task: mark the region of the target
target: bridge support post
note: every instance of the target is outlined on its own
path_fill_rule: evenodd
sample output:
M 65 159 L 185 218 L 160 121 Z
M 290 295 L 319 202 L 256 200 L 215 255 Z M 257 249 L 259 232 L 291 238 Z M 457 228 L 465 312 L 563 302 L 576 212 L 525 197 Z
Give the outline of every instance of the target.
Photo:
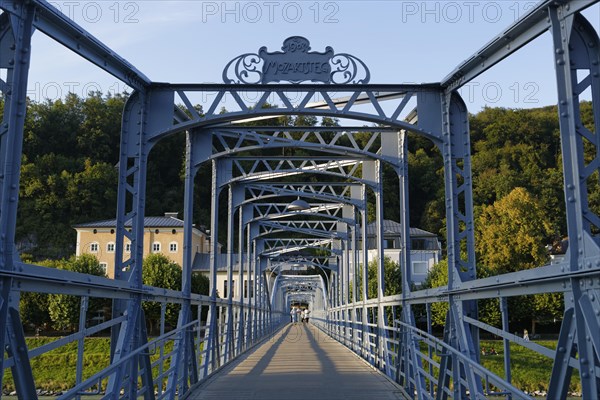
M 441 150 L 444 163 L 446 199 L 448 268 L 448 289 L 458 288 L 464 282 L 476 279 L 472 193 L 472 182 L 470 152 L 469 127 L 467 108 L 457 92 L 442 93 L 442 137 L 443 141 Z M 449 311 L 446 323 L 448 330 L 447 340 L 449 344 L 468 358 L 477 362 L 479 358 L 479 329 L 465 322 L 463 316 L 477 319 L 477 301 L 462 301 L 451 295 L 449 299 Z M 482 384 L 470 364 L 459 360 L 454 355 L 452 362 L 444 365 L 452 369 L 455 393 L 461 395 L 468 390 L 472 396 L 483 392 Z M 441 368 L 440 376 L 450 372 Z M 458 383 L 462 379 L 466 381 L 466 387 Z
M 211 303 L 208 316 L 207 325 L 208 332 L 207 339 L 205 343 L 207 347 L 205 354 L 206 360 L 204 364 L 205 371 L 204 376 L 208 376 L 209 372 L 209 367 L 213 371 L 219 366 L 218 363 L 220 359 L 219 338 L 217 319 L 219 314 L 217 311 L 217 288 L 218 250 L 218 223 L 219 197 L 221 189 L 219 174 L 222 169 L 219 166 L 219 161 L 213 159 L 212 164 L 212 183 L 211 206 L 210 259 L 210 295 Z
M 235 356 L 241 354 L 243 343 L 243 339 L 244 307 L 244 290 L 247 290 L 247 286 L 244 284 L 243 257 L 243 234 L 244 230 L 243 209 L 242 203 L 244 199 L 244 188 L 238 185 L 230 185 L 231 212 L 227 214 L 232 218 L 228 223 L 228 236 L 232 242 L 231 251 L 228 257 L 230 265 L 234 266 L 234 245 L 233 247 L 235 222 L 234 218 L 235 210 L 238 210 L 238 235 L 237 239 L 238 245 L 238 271 L 237 275 L 238 283 L 237 285 L 239 305 L 237 311 L 237 333 L 234 333 L 233 336 L 237 335 L 234 344 L 232 341 L 233 352 Z M 236 331 L 236 326 L 232 326 L 232 330 Z
M 19 194 L 21 161 L 27 94 L 27 86 L 31 52 L 31 38 L 33 34 L 34 5 L 19 1 L 11 12 L 5 11 L 0 17 L 0 47 L 10 50 L 2 55 L 0 67 L 7 69 L 7 82 L 0 81 L 0 90 L 4 97 L 4 114 L 0 128 L 0 166 L 1 170 L 0 227 L 0 272 L 12 272 L 19 257 L 15 250 L 15 231 Z M 4 275 L 0 279 L 0 389 L 2 385 L 4 370 L 2 366 L 5 351 L 16 360 L 12 371 L 19 400 L 38 399 L 19 313 L 19 305 L 20 293 L 12 288 L 14 279 Z
M 227 278 L 229 287 L 228 300 L 228 306 L 226 327 L 225 340 L 225 353 L 224 351 L 225 362 L 227 362 L 235 356 L 235 350 L 234 343 L 235 339 L 234 320 L 235 311 L 233 305 L 234 295 L 237 288 L 238 297 L 241 291 L 241 283 L 239 277 L 237 286 L 233 284 L 234 250 L 234 231 L 235 227 L 234 223 L 235 205 L 238 199 L 233 197 L 235 193 L 239 198 L 239 189 L 232 184 L 228 184 L 228 208 L 227 231 Z
M 366 305 L 368 292 L 368 247 L 367 224 L 367 202 L 366 185 L 362 185 L 361 190 L 361 194 L 363 205 L 361 212 L 362 254 L 362 258 L 361 262 L 362 266 L 361 272 L 362 276 L 361 282 L 362 306 L 362 356 L 367 360 L 374 363 L 370 355 L 370 334 L 368 310 Z
M 147 164 L 148 156 L 153 144 L 151 140 L 151 133 L 160 130 L 172 122 L 173 116 L 172 106 L 173 100 L 173 92 L 149 89 L 142 92 L 134 92 L 127 101 L 124 112 L 119 161 L 119 185 L 118 189 L 115 260 L 115 279 L 129 282 L 131 287 L 139 290 L 139 294 L 132 295 L 131 300 L 113 300 L 113 317 L 127 315 L 126 320 L 122 324 L 114 326 L 111 332 L 111 362 L 116 362 L 128 356 L 147 341 L 147 336 L 142 307 L 142 297 L 141 290 L 143 286 L 142 275 L 144 225 Z M 150 358 L 148 354 L 132 356 L 127 362 L 121 364 L 109 378 L 106 392 L 112 396 L 118 396 L 122 388 L 132 398 L 137 397 L 138 363 L 145 370 L 151 370 Z M 145 399 L 153 399 L 154 393 L 151 374 L 142 374 L 142 381 L 145 388 Z M 131 244 L 131 253 L 129 260 L 123 261 L 125 237 Z M 131 221 L 131 231 L 126 230 L 126 225 Z
M 549 6 L 558 92 L 559 116 L 565 190 L 565 198 L 569 247 L 566 257 L 570 272 L 584 272 L 600 265 L 600 248 L 597 241 L 593 236 L 592 229 L 600 229 L 600 218 L 590 207 L 588 196 L 588 185 L 599 171 L 600 139 L 600 40 L 593 26 L 579 13 L 572 14 L 567 4 Z M 572 371 L 569 361 L 577 353 L 583 398 L 597 398 L 600 394 L 600 378 L 596 372 L 600 364 L 600 292 L 591 280 L 576 276 L 570 279 L 570 288 L 565 293 L 565 313 L 560 334 L 557 354 L 553 368 L 548 396 L 552 398 L 566 398 Z M 594 128 L 585 126 L 581 119 L 580 96 L 587 90 L 591 90 Z M 593 162 L 587 163 L 587 153 L 593 154 Z
M 400 261 L 402 296 L 402 302 L 401 321 L 410 326 L 415 327 L 416 323 L 411 305 L 406 301 L 411 294 L 413 282 L 412 277 L 410 225 L 409 188 L 408 153 L 408 140 L 406 131 L 401 131 L 393 138 L 389 137 L 390 144 L 384 143 L 382 147 L 396 149 L 397 165 L 395 169 L 399 179 L 400 219 L 401 228 Z M 410 395 L 416 392 L 418 399 L 422 399 L 426 390 L 425 379 L 420 373 L 422 369 L 422 361 L 420 355 L 419 343 L 412 330 L 400 327 L 401 332 L 398 352 L 397 381 L 401 383 Z M 399 379 L 401 370 L 404 375 L 403 379 Z
M 191 296 L 192 273 L 194 256 L 193 241 L 194 185 L 194 180 L 198 170 L 198 158 L 203 157 L 203 149 L 210 143 L 210 136 L 194 132 L 187 132 L 186 139 L 184 206 L 184 231 L 182 277 L 182 294 L 185 295 L 178 321 L 178 328 L 180 329 L 192 321 Z M 191 326 L 183 331 L 179 332 L 175 344 L 174 355 L 171 360 L 172 365 L 177 365 L 170 374 L 167 389 L 173 399 L 178 389 L 180 394 L 186 392 L 190 386 L 195 384 L 199 378 L 198 364 L 196 350 L 194 345 L 193 332 Z M 199 338 L 201 334 L 200 330 L 197 331 Z
M 352 319 L 353 323 L 352 328 L 353 334 L 352 338 L 353 344 L 353 351 L 359 355 L 361 352 L 360 341 L 362 332 L 359 330 L 359 326 L 361 326 L 362 322 L 359 318 L 361 314 L 358 307 L 359 291 L 361 288 L 358 283 L 360 274 L 359 261 L 359 257 L 358 238 L 360 234 L 360 226 L 358 221 L 360 217 L 360 211 L 356 205 L 354 205 L 352 217 L 355 221 L 352 227 L 352 265 L 353 269 L 352 288 Z M 360 187 L 354 185 L 350 189 L 350 197 L 354 200 L 360 200 L 361 196 Z

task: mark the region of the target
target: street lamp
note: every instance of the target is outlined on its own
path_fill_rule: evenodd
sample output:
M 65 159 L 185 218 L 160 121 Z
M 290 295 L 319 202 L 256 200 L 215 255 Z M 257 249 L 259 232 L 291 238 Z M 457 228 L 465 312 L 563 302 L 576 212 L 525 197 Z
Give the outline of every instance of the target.
M 297 198 L 297 199 L 290 203 L 287 207 L 287 211 L 302 211 L 307 210 L 311 208 L 310 204 L 304 200 L 300 199 L 300 197 Z

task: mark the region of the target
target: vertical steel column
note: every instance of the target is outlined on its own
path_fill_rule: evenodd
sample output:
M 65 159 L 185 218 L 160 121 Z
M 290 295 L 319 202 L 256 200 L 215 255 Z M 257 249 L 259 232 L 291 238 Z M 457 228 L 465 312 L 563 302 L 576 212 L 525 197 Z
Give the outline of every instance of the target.
M 210 144 L 211 137 L 201 132 L 186 132 L 186 139 L 184 205 L 184 226 L 183 249 L 182 282 L 182 293 L 184 298 L 178 321 L 178 328 L 187 325 L 192 319 L 190 298 L 193 261 L 194 257 L 193 242 L 194 181 L 198 169 L 197 162 L 206 146 Z M 188 328 L 178 333 L 173 356 L 170 362 L 178 368 L 172 368 L 167 387 L 167 392 L 170 393 L 171 398 L 175 398 L 178 389 L 180 393 L 185 393 L 189 389 L 188 380 L 191 386 L 198 381 L 198 368 L 192 328 Z M 181 385 L 177 384 L 181 381 Z
M 389 364 L 387 361 L 387 339 L 386 318 L 384 309 L 382 305 L 382 300 L 384 296 L 385 286 L 385 272 L 383 234 L 383 197 L 382 190 L 383 168 L 382 161 L 377 161 L 367 161 L 363 162 L 363 178 L 370 180 L 374 183 L 376 214 L 376 226 L 377 268 L 377 272 L 376 276 L 377 282 L 377 329 L 376 333 L 377 351 L 377 365 L 380 369 L 385 370 L 389 377 Z
M 432 322 L 431 303 L 426 303 L 427 327 L 427 333 L 432 336 Z M 430 379 L 429 390 L 429 394 L 433 399 L 435 387 L 433 383 L 433 379 Z M 428 363 L 428 371 L 430 376 L 434 377 L 433 367 L 433 363 Z M 428 346 L 428 356 L 431 360 L 433 356 L 433 351 L 432 346 Z M 442 388 L 438 387 L 438 392 L 441 392 Z
M 397 149 L 398 164 L 396 170 L 399 180 L 400 218 L 401 230 L 400 259 L 402 291 L 402 310 L 401 317 L 402 321 L 411 326 L 417 326 L 411 306 L 406 302 L 411 293 L 413 281 L 412 277 L 411 252 L 410 221 L 409 182 L 408 159 L 408 139 L 406 131 L 400 131 L 395 138 L 390 137 L 390 142 L 396 141 L 393 147 L 391 142 L 388 147 Z M 399 348 L 398 358 L 401 363 L 405 375 L 404 386 L 408 393 L 416 392 L 418 400 L 424 398 L 426 391 L 425 378 L 419 373 L 422 369 L 422 363 L 420 355 L 419 343 L 412 330 L 402 328 L 401 341 Z
M 347 331 L 345 309 L 346 279 L 345 268 L 344 263 L 345 265 L 345 247 L 343 241 L 339 241 L 340 253 L 338 257 L 339 285 L 339 296 L 338 317 L 340 336 L 340 342 L 346 345 L 346 337 Z
M 227 276 L 229 291 L 228 295 L 227 316 L 225 342 L 224 362 L 227 362 L 234 357 L 234 342 L 235 338 L 234 325 L 234 306 L 233 308 L 234 293 L 236 288 L 233 284 L 234 249 L 234 216 L 235 212 L 234 203 L 234 189 L 231 183 L 228 186 L 228 208 L 227 231 Z M 240 283 L 238 280 L 238 287 Z
M 159 129 L 170 116 L 160 108 L 165 100 L 172 105 L 172 94 L 155 93 L 151 91 L 133 93 L 127 101 L 123 116 L 123 125 L 121 135 L 121 149 L 119 165 L 119 183 L 117 203 L 117 218 L 115 262 L 115 279 L 129 282 L 132 287 L 140 290 L 143 286 L 142 277 L 143 247 L 147 161 L 152 145 L 149 141 L 148 130 Z M 113 300 L 113 316 L 126 315 L 127 319 L 119 326 L 112 327 L 111 335 L 111 361 L 116 362 L 129 355 L 142 344 L 146 327 L 142 325 L 142 292 L 128 300 Z M 120 365 L 109 378 L 106 392 L 116 398 L 123 387 L 129 397 L 137 397 L 138 363 L 142 363 L 144 368 L 151 368 L 149 355 L 136 355 Z M 125 236 L 131 241 L 131 254 L 128 260 L 123 260 L 123 249 Z M 152 375 L 144 374 L 143 380 L 145 387 L 153 387 Z M 145 399 L 153 399 L 153 390 L 146 390 Z M 126 231 L 125 224 L 131 220 L 131 232 Z
M 83 361 L 84 353 L 85 337 L 81 336 L 77 342 L 77 353 L 76 376 L 76 386 L 82 382 L 83 374 Z M 83 332 L 86 327 L 86 323 L 89 300 L 89 296 L 82 296 L 80 302 L 80 306 L 79 327 L 78 332 Z M 76 400 L 80 400 L 81 396 L 76 396 Z
M 248 277 L 244 273 L 244 266 L 245 264 L 243 259 L 244 251 L 244 231 L 245 225 L 243 216 L 244 212 L 244 208 L 239 202 L 235 202 L 238 209 L 238 278 L 239 282 L 238 286 L 239 290 L 239 302 L 237 335 L 236 352 L 239 356 L 243 350 L 245 341 L 244 338 L 245 311 L 245 300 L 244 291 L 248 294 L 248 288 L 247 283 L 244 283 L 244 276 Z M 236 185 L 234 192 L 234 197 L 239 197 L 242 201 L 244 197 L 244 189 Z
M 245 276 L 247 277 L 246 288 L 248 297 L 247 298 L 244 324 L 242 328 L 244 333 L 243 345 L 245 350 L 250 342 L 250 326 L 252 315 L 252 304 L 254 291 L 253 290 L 253 278 L 251 272 L 251 256 L 252 252 L 251 245 L 251 237 L 256 234 L 252 231 L 254 224 L 250 223 L 254 216 L 254 211 L 253 206 L 249 204 L 245 204 L 242 208 L 242 224 L 244 228 L 242 230 L 242 239 L 245 243 L 244 244 L 246 260 L 244 264 L 245 272 Z
M 504 367 L 505 381 L 510 384 L 512 379 L 511 378 L 510 353 L 510 339 L 503 339 Z M 509 314 L 507 298 L 502 296 L 500 299 L 500 304 L 502 323 L 502 328 L 505 332 L 509 332 Z M 512 400 L 512 395 L 507 395 L 507 400 Z
M 360 276 L 359 259 L 358 238 L 360 234 L 359 230 L 360 226 L 358 220 L 360 216 L 359 210 L 357 206 L 353 206 L 353 211 L 352 218 L 355 222 L 353 226 L 352 246 L 353 284 L 352 290 L 353 316 L 353 339 L 354 345 L 353 350 L 359 355 L 361 351 L 361 347 L 359 343 L 360 337 L 358 326 L 362 325 L 362 321 L 359 321 L 359 313 L 358 302 L 359 296 L 358 292 L 360 288 L 358 281 Z M 350 189 L 350 197 L 357 202 L 361 197 L 361 190 L 359 186 L 353 185 Z
M 368 287 L 368 245 L 367 222 L 367 202 L 366 185 L 362 185 L 361 191 L 363 206 L 361 211 L 362 255 L 362 278 L 361 282 L 362 286 L 361 288 L 362 300 L 362 336 L 363 358 L 369 360 L 370 356 L 370 329 L 368 325 L 369 320 L 366 302 L 367 301 Z
M 20 182 L 20 174 L 27 93 L 27 86 L 31 52 L 31 37 L 33 33 L 34 4 L 22 2 L 15 4 L 13 11 L 6 11 L 0 16 L 9 26 L 0 44 L 9 51 L 1 54 L 0 67 L 7 68 L 7 82 L 3 89 L 4 101 L 4 114 L 0 131 L 0 180 L 1 184 L 0 215 L 0 271 L 12 272 L 15 267 L 14 263 L 18 258 L 14 246 Z M 0 389 L 2 385 L 4 370 L 2 366 L 5 348 L 9 356 L 14 357 L 15 363 L 12 372 L 19 399 L 37 399 L 34 382 L 19 314 L 19 292 L 11 292 L 13 282 L 11 277 L 1 277 L 0 282 Z
M 474 242 L 471 169 L 470 156 L 470 141 L 467 108 L 457 92 L 442 94 L 442 108 L 443 117 L 442 136 L 443 142 L 441 150 L 444 164 L 446 199 L 448 268 L 448 290 L 460 288 L 462 282 L 476 279 Z M 464 322 L 463 314 L 477 320 L 477 305 L 475 301 L 461 301 L 450 294 L 449 299 L 450 309 L 446 325 L 450 327 L 448 339 L 450 344 L 465 356 L 476 362 L 479 356 L 478 329 Z M 453 368 L 455 393 L 470 391 L 472 396 L 483 392 L 482 383 L 469 365 L 452 356 L 452 363 L 444 363 L 440 369 L 440 376 L 444 376 L 447 372 L 446 368 Z M 467 384 L 466 388 L 458 382 L 464 378 Z M 466 250 L 465 254 L 461 254 L 461 244 Z
M 344 224 L 345 226 L 346 237 L 343 248 L 344 249 L 343 256 L 343 262 L 342 266 L 344 271 L 344 297 L 344 324 L 346 332 L 344 338 L 346 346 L 352 347 L 351 340 L 349 344 L 348 342 L 351 338 L 349 337 L 351 332 L 351 323 L 352 319 L 350 315 L 350 308 L 349 304 L 350 300 L 350 295 L 349 291 L 350 285 L 350 248 L 349 233 L 348 224 Z
M 262 334 L 263 310 L 262 281 L 260 277 L 263 264 L 264 260 L 263 256 L 261 255 L 262 251 L 261 247 L 262 239 L 255 239 L 254 241 L 255 257 L 256 263 L 254 271 L 254 278 L 256 282 L 256 317 L 254 320 L 254 336 L 258 342 Z
M 248 297 L 249 295 L 246 329 L 246 341 L 247 345 L 253 344 L 253 332 L 252 328 L 254 323 L 256 307 L 256 296 L 254 270 L 254 247 L 252 238 L 259 234 L 259 226 L 255 223 L 249 223 L 246 230 L 247 232 L 246 238 L 247 258 L 248 292 L 249 290 Z M 252 219 L 253 215 L 253 209 L 249 206 L 244 208 L 244 218 Z
M 206 343 L 207 349 L 205 356 L 209 358 L 210 362 L 205 362 L 205 377 L 209 372 L 209 364 L 213 372 L 218 366 L 218 356 L 219 336 L 217 322 L 217 318 L 218 314 L 217 309 L 217 280 L 218 258 L 217 254 L 218 250 L 218 218 L 219 202 L 218 200 L 221 190 L 219 178 L 219 162 L 216 160 L 212 160 L 212 184 L 211 207 L 210 267 L 210 297 L 211 303 L 207 323 L 209 332 Z
M 569 4 L 561 5 L 556 4 L 549 7 L 553 39 L 558 95 L 558 103 L 565 190 L 565 199 L 569 245 L 567 256 L 571 272 L 583 272 L 598 267 L 597 259 L 600 255 L 600 249 L 593 236 L 592 229 L 600 227 L 600 219 L 589 206 L 587 183 L 598 171 L 598 159 L 600 152 L 600 41 L 594 28 L 580 13 L 570 14 Z M 577 352 L 583 398 L 597 398 L 600 393 L 600 378 L 596 372 L 600 358 L 600 316 L 599 291 L 590 286 L 585 278 L 573 277 L 571 281 L 570 291 L 565 292 L 566 309 L 559 338 L 559 346 L 552 373 L 548 397 L 565 399 L 571 378 L 571 371 L 567 360 Z M 579 97 L 586 89 L 591 89 L 593 105 L 594 131 L 585 126 L 581 120 Z M 587 163 L 584 147 L 593 149 L 594 161 Z
M 333 304 L 334 310 L 333 321 L 333 330 L 337 340 L 341 341 L 340 339 L 343 334 L 343 328 L 341 319 L 342 293 L 342 272 L 340 266 L 339 258 L 342 248 L 341 242 L 335 238 L 332 242 L 332 248 L 335 252 L 335 256 L 329 258 L 329 264 L 330 268 L 335 265 L 335 270 L 333 274 L 334 290 Z

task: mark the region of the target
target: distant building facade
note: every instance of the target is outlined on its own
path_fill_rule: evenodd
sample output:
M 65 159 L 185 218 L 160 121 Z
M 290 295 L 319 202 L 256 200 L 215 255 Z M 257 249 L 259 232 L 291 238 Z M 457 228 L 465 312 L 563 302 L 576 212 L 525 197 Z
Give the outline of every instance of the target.
M 143 256 L 153 253 L 160 253 L 181 266 L 183 262 L 183 243 L 184 221 L 177 218 L 178 213 L 166 213 L 162 217 L 145 217 L 144 224 Z M 73 226 L 77 233 L 76 255 L 89 254 L 95 255 L 106 272 L 109 278 L 115 278 L 116 219 L 78 224 Z M 210 253 L 210 236 L 205 232 L 193 227 L 192 236 L 192 244 L 194 253 Z M 130 241 L 125 237 L 124 245 L 124 258 L 127 259 L 132 250 Z M 131 228 L 131 219 L 125 223 L 126 230 Z
M 410 254 L 412 278 L 414 283 L 418 285 L 423 282 L 434 265 L 440 261 L 441 253 L 441 245 L 437 235 L 418 228 L 410 227 L 411 250 Z M 383 220 L 383 238 L 384 256 L 389 258 L 393 261 L 399 263 L 401 255 L 401 237 L 402 227 L 400 223 L 390 220 Z M 367 240 L 368 258 L 369 262 L 377 257 L 377 250 L 376 223 L 367 224 Z M 362 259 L 362 251 L 360 251 L 359 260 Z M 359 250 L 363 247 L 359 244 Z

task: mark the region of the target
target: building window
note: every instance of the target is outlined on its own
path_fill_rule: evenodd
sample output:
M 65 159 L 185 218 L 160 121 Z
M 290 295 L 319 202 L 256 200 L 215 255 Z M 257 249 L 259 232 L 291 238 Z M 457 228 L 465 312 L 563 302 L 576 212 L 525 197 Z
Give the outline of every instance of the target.
M 427 262 L 419 261 L 414 261 L 416 262 L 412 262 L 413 269 L 413 273 L 416 274 L 424 275 L 428 273 L 428 264 Z
M 107 252 L 111 253 L 115 252 L 115 243 L 111 242 L 107 244 Z
M 438 250 L 437 241 L 435 238 L 422 238 L 420 239 L 412 239 L 411 242 L 411 249 L 414 250 Z
M 107 275 L 107 263 L 103 262 L 100 262 L 99 264 L 102 269 L 105 275 L 106 273 Z
M 250 297 L 253 297 L 253 291 L 254 289 L 253 284 L 254 286 L 253 280 L 250 280 L 250 286 L 248 286 L 248 280 L 245 280 L 244 283 L 244 298 L 248 298 L 248 293 L 250 293 Z
M 94 242 L 90 244 L 90 252 L 95 253 L 97 253 L 99 250 L 99 244 L 96 242 Z
M 223 294 L 224 292 L 224 298 L 228 298 L 229 293 L 228 291 L 229 289 L 227 280 L 225 280 L 224 283 L 224 289 Z M 231 292 L 232 297 L 235 296 L 235 280 L 232 280 L 231 283 L 232 288 Z
M 384 242 L 384 249 L 395 249 L 394 240 L 395 239 L 385 239 Z
M 154 242 L 152 245 L 152 252 L 155 253 L 160 252 L 161 250 L 161 246 L 160 242 Z
M 130 253 L 131 251 L 131 243 L 126 243 L 125 246 L 125 252 Z
M 178 245 L 177 242 L 171 242 L 169 246 L 169 251 L 172 253 L 176 253 L 178 249 Z

